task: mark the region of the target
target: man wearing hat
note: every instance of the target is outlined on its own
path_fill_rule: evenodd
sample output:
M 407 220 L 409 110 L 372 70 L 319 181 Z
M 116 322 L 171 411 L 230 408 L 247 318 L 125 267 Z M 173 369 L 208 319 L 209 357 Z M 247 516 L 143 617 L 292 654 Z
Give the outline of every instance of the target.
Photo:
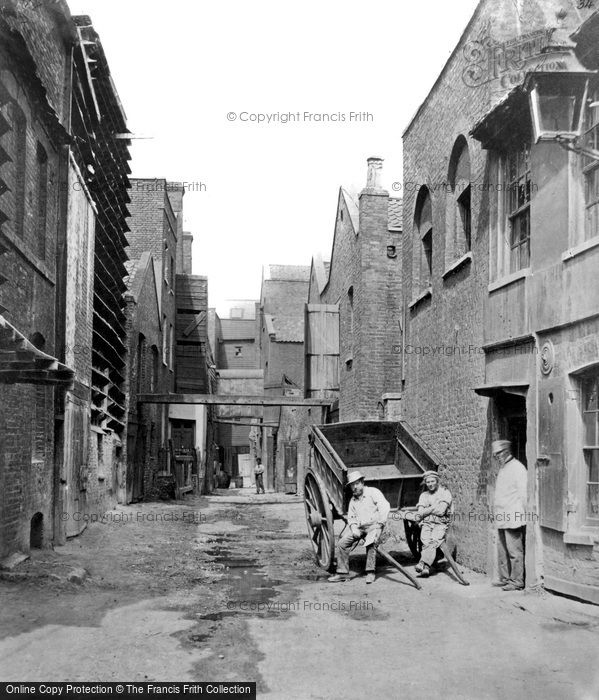
M 390 504 L 379 489 L 372 487 L 365 486 L 364 477 L 361 472 L 355 471 L 348 474 L 347 485 L 351 490 L 353 494 L 348 507 L 347 527 L 343 531 L 338 543 L 337 564 L 336 573 L 327 580 L 331 582 L 342 581 L 349 577 L 349 554 L 355 542 L 364 537 L 366 548 L 366 583 L 371 585 L 375 580 L 376 551 L 375 546 L 378 542 L 390 510 Z
M 527 469 L 522 463 L 513 457 L 510 440 L 497 440 L 492 442 L 492 454 L 500 466 L 495 485 L 493 518 L 497 528 L 499 580 L 491 585 L 506 591 L 520 590 L 524 588 L 524 550 L 527 492 Z
M 452 495 L 448 489 L 439 484 L 439 475 L 434 471 L 426 471 L 423 475 L 422 483 L 425 487 L 425 491 L 421 495 L 418 502 L 415 519 L 421 523 L 420 539 L 422 543 L 421 558 L 415 569 L 421 577 L 428 577 L 435 560 L 437 549 L 444 543 L 450 518 L 452 503 Z

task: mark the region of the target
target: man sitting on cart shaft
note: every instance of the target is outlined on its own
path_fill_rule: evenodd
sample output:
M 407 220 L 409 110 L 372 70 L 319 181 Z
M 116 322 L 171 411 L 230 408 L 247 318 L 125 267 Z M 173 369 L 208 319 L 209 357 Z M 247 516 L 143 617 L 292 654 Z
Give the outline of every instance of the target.
M 366 584 L 374 583 L 375 577 L 376 555 L 376 547 L 390 511 L 390 504 L 379 489 L 372 487 L 365 486 L 364 481 L 365 477 L 358 470 L 348 474 L 347 485 L 351 489 L 353 494 L 348 507 L 347 527 L 343 530 L 338 542 L 337 563 L 336 573 L 328 579 L 329 583 L 345 580 L 349 575 L 349 555 L 354 543 L 364 537 L 367 555 L 366 562 Z
M 422 543 L 422 548 L 420 562 L 416 565 L 416 570 L 421 577 L 427 577 L 435 560 L 437 549 L 444 543 L 450 518 L 452 502 L 452 496 L 449 490 L 439 484 L 439 475 L 434 471 L 426 471 L 423 475 L 423 484 L 426 489 L 420 496 L 417 506 L 417 512 L 413 518 L 421 524 L 420 538 Z

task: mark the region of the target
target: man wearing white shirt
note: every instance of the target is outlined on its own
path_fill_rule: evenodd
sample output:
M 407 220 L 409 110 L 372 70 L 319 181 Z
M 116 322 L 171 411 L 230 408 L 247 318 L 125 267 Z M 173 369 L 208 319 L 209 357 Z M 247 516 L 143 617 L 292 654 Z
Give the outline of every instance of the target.
M 366 583 L 371 585 L 375 580 L 376 551 L 375 546 L 378 542 L 390 510 L 390 504 L 378 488 L 364 486 L 364 476 L 358 471 L 354 471 L 348 475 L 347 485 L 351 488 L 353 495 L 350 501 L 348 509 L 347 527 L 340 538 L 338 543 L 337 566 L 336 573 L 328 579 L 329 583 L 345 580 L 349 575 L 349 554 L 355 542 L 364 537 L 367 555 L 366 564 Z
M 511 443 L 507 440 L 497 440 L 492 443 L 492 455 L 501 465 L 496 479 L 493 514 L 497 530 L 497 537 L 499 572 L 499 581 L 491 584 L 505 591 L 520 590 L 524 588 L 524 548 L 526 513 L 527 489 L 527 471 L 525 466 L 512 455 Z

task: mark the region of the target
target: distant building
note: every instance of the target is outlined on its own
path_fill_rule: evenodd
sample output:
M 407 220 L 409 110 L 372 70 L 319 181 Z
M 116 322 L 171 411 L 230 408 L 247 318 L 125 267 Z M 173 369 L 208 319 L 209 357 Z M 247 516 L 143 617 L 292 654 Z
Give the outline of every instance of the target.
M 260 364 L 256 308 L 259 303 L 255 300 L 229 300 L 225 306 L 227 317 L 220 317 L 214 309 L 210 310 L 211 335 L 216 365 L 216 393 L 224 395 L 263 395 L 263 374 Z M 217 406 L 214 411 L 215 439 L 218 451 L 218 463 L 233 478 L 246 476 L 246 482 L 251 476 L 255 456 L 260 456 L 260 448 L 257 442 L 257 426 L 262 423 L 263 411 L 261 407 L 247 406 Z
M 150 498 L 157 495 L 179 495 L 195 487 L 200 488 L 199 481 L 205 478 L 207 409 L 205 405 L 138 403 L 137 394 L 209 393 L 207 366 L 208 338 L 207 277 L 191 275 L 192 235 L 183 231 L 183 184 L 159 178 L 131 180 L 131 211 L 129 240 L 130 270 L 129 284 L 130 334 L 129 437 L 128 490 L 131 498 Z M 194 458 L 193 469 L 186 463 L 182 473 L 177 466 L 177 455 L 185 453 Z
M 263 274 L 259 315 L 260 362 L 264 372 L 264 396 L 279 396 L 290 395 L 302 397 L 304 393 L 304 328 L 305 306 L 308 295 L 310 268 L 306 266 L 282 265 L 268 265 Z M 262 432 L 262 459 L 266 469 L 265 485 L 278 491 L 296 491 L 298 483 L 303 483 L 303 476 L 308 457 L 307 451 L 306 426 L 310 421 L 312 411 L 308 408 L 273 407 L 264 409 L 264 422 L 268 425 Z

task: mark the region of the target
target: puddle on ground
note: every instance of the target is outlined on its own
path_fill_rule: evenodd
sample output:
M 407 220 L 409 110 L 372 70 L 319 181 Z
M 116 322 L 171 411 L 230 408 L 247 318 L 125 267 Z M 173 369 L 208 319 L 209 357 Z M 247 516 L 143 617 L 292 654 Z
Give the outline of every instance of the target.
M 225 618 L 239 615 L 239 611 L 235 610 L 230 611 L 223 611 L 211 613 L 199 616 L 199 620 L 220 621 Z M 208 638 L 209 634 L 205 635 L 196 635 L 201 636 Z

